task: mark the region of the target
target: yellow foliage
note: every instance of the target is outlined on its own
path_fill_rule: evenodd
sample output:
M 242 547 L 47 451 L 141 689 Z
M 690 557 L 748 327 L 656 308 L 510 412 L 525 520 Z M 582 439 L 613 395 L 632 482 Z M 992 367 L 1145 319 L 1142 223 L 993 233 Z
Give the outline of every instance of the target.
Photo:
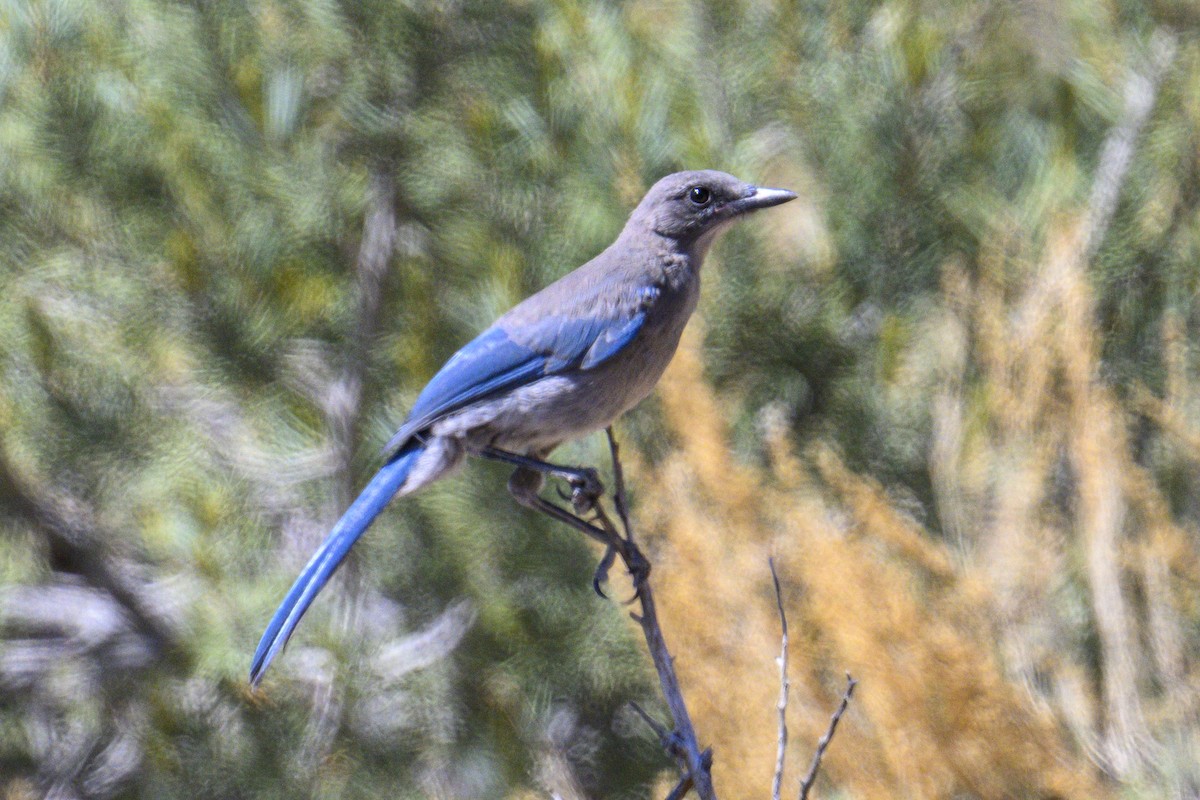
M 1192 532 L 1179 529 L 1152 477 L 1132 458 L 1129 415 L 1116 394 L 1099 379 L 1098 339 L 1077 227 L 1067 222 L 1051 233 L 1042 260 L 1028 260 L 1022 290 L 970 278 L 958 265 L 947 265 L 942 309 L 948 326 L 974 330 L 970 345 L 946 347 L 945 381 L 934 408 L 957 422 L 934 427 L 930 467 L 942 517 L 953 513 L 961 540 L 948 545 L 900 510 L 877 482 L 852 470 L 824 443 L 795 454 L 782 424 L 764 425 L 769 469 L 742 464 L 733 456 L 721 402 L 702 374 L 699 325 L 693 326 L 659 391 L 679 447 L 653 468 L 639 461 L 629 465 L 642 492 L 641 527 L 658 535 L 649 541 L 661 616 L 703 744 L 714 746 L 717 789 L 730 796 L 768 796 L 775 750 L 779 622 L 766 561 L 773 554 L 780 565 L 792 629 L 790 735 L 785 793 L 793 793 L 850 672 L 861 684 L 824 763 L 825 780 L 857 798 L 1094 798 L 1110 796 L 1103 772 L 1134 774 L 1153 754 L 1151 726 L 1197 710 L 1180 621 L 1194 617 L 1200 571 Z M 1166 401 L 1139 393 L 1137 403 L 1186 445 L 1195 439 L 1180 406 L 1192 393 L 1176 369 Z M 977 384 L 968 396 L 960 378 L 966 359 L 973 359 Z M 1142 672 L 1152 665 L 1164 688 L 1152 689 Z M 1063 469 L 1070 470 L 1070 503 L 1061 501 Z M 982 258 L 1013 258 L 1001 247 Z M 1139 606 L 1128 592 L 1131 583 L 1141 587 Z

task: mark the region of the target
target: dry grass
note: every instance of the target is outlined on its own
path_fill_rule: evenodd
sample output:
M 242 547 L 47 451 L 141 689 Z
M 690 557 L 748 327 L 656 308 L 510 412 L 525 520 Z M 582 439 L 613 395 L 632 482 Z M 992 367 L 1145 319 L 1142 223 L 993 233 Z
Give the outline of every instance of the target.
M 940 317 L 930 324 L 943 358 L 925 392 L 934 417 L 930 467 L 945 538 L 940 539 L 897 508 L 881 485 L 851 470 L 827 444 L 796 454 L 781 424 L 765 426 L 771 468 L 763 471 L 733 461 L 720 403 L 702 374 L 698 332 L 692 329 L 660 390 L 680 447 L 651 474 L 637 464 L 637 485 L 659 487 L 642 498 L 643 529 L 659 534 L 653 541 L 664 622 L 700 731 L 716 748 L 718 789 L 732 796 L 768 796 L 775 742 L 778 626 L 766 563 L 769 553 L 780 560 L 792 622 L 791 793 L 849 670 L 862 684 L 826 761 L 827 780 L 861 798 L 1041 797 L 1092 798 L 1108 796 L 1114 776 L 1134 784 L 1163 765 L 1154 731 L 1167 730 L 1193 748 L 1197 677 L 1186 637 L 1200 601 L 1195 532 L 1180 529 L 1153 477 L 1131 456 L 1130 411 L 1099 376 L 1098 337 L 1075 225 L 1062 224 L 1039 256 L 1002 266 L 1019 273 L 1014 288 L 973 280 L 957 265 L 947 266 Z M 1166 399 L 1135 392 L 1135 401 L 1185 448 L 1198 439 L 1184 408 L 1195 396 L 1182 367 L 1175 366 Z M 1009 247 L 984 258 L 1013 259 Z

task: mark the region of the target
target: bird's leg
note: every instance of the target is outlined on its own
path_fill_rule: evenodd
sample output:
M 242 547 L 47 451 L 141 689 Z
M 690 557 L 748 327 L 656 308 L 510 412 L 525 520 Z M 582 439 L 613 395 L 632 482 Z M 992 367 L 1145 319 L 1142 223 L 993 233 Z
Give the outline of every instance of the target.
M 604 544 L 609 545 L 610 537 L 607 531 L 541 497 L 539 493 L 544 482 L 543 473 L 520 465 L 513 473 L 508 482 L 508 489 L 516 501 L 524 506 L 541 512 L 578 530 Z
M 604 492 L 604 488 L 595 469 L 588 467 L 572 467 L 553 464 L 537 458 L 518 454 L 492 447 L 488 447 L 480 450 L 477 454 L 483 457 L 511 464 L 517 467 L 566 480 L 572 488 L 571 501 L 577 515 L 582 515 L 595 508 L 598 501 Z
M 508 489 L 519 504 L 541 512 L 582 532 L 605 545 L 605 552 L 593 575 L 593 590 L 601 597 L 607 598 L 600 585 L 607 580 L 608 574 L 619 550 L 620 538 L 610 523 L 600 527 L 541 497 L 539 493 L 544 483 L 544 473 L 530 467 L 519 466 L 508 480 Z M 599 512 L 601 506 L 594 504 L 591 508 Z
M 566 509 L 560 507 L 538 496 L 534 498 L 528 506 L 564 523 L 605 544 L 607 548 L 611 549 L 607 532 L 570 512 Z M 603 593 L 596 590 L 603 597 Z

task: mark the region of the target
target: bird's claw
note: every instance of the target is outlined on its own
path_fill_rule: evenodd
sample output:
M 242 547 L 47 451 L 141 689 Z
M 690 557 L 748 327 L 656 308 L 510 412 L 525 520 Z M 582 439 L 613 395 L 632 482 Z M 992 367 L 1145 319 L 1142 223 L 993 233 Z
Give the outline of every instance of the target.
M 592 582 L 593 588 L 597 595 L 604 599 L 608 599 L 606 595 L 601 588 L 602 584 L 607 581 L 610 570 L 615 561 L 617 554 L 616 548 L 610 544 L 606 549 L 604 555 L 598 565 L 594 573 Z

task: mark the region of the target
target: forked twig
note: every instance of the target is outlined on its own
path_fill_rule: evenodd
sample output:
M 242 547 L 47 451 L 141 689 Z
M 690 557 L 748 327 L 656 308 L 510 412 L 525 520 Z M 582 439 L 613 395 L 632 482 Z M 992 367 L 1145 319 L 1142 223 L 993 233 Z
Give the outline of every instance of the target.
M 693 786 L 692 778 L 690 774 L 684 774 L 677 784 L 667 796 L 664 800 L 681 800 Z M 701 761 L 702 765 L 706 770 L 711 767 L 712 757 L 712 751 L 710 747 L 701 754 Z
M 778 720 L 777 754 L 772 789 L 772 800 L 780 800 L 788 735 L 786 716 L 790 687 L 788 675 L 788 626 L 780 582 L 773 558 L 768 559 L 781 626 L 781 652 L 778 661 L 780 669 L 780 696 L 777 704 Z M 801 781 L 799 799 L 806 800 L 817 775 L 824 754 L 832 739 L 838 724 L 847 708 L 857 682 L 847 671 L 847 687 L 842 696 L 841 702 L 831 718 L 827 731 L 819 741 L 807 774 Z
M 780 669 L 780 696 L 777 704 L 778 716 L 778 734 L 776 763 L 772 787 L 772 800 L 780 800 L 788 733 L 786 719 L 790 685 L 788 677 L 788 627 L 779 579 L 772 556 L 769 562 L 781 625 L 781 651 L 778 661 Z
M 840 704 L 831 717 L 827 731 L 819 741 L 807 774 L 801 782 L 799 800 L 807 800 L 809 793 L 817 775 L 824 753 L 833 737 L 839 722 L 847 708 L 857 683 L 848 671 L 846 674 L 847 686 L 842 696 Z
M 650 715 L 636 702 L 631 701 L 629 704 L 633 709 L 654 732 L 659 739 L 661 745 L 669 754 L 676 755 L 678 748 L 676 740 L 671 731 L 669 731 Z

